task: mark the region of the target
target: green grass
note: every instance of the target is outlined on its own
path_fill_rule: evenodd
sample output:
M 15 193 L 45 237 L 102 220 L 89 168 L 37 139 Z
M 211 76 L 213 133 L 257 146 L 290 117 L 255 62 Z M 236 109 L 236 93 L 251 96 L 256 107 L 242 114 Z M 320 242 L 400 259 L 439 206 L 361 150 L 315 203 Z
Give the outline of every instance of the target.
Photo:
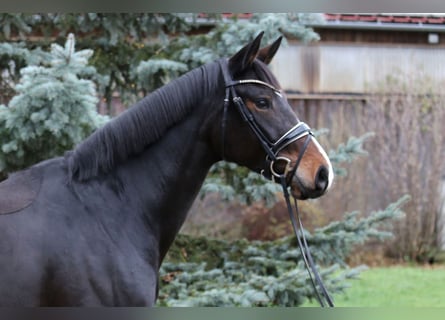
M 334 296 L 336 306 L 343 307 L 445 307 L 445 266 L 432 268 L 423 267 L 393 266 L 395 267 L 371 268 L 362 272 L 359 279 L 349 281 L 351 287 L 345 290 L 345 294 L 338 294 Z M 317 306 L 317 303 L 308 303 L 303 306 Z

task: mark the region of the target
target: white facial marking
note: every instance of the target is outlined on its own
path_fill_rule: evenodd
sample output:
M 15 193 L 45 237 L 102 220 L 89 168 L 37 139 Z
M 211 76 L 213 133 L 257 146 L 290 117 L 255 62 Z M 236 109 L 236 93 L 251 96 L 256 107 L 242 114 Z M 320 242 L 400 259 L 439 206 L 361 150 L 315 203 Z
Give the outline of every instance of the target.
M 328 167 L 328 173 L 329 171 L 328 178 L 328 185 L 326 189 L 327 190 L 330 188 L 334 179 L 334 174 L 332 165 L 325 151 L 314 137 L 312 140 L 322 156 L 324 157 L 327 163 Z

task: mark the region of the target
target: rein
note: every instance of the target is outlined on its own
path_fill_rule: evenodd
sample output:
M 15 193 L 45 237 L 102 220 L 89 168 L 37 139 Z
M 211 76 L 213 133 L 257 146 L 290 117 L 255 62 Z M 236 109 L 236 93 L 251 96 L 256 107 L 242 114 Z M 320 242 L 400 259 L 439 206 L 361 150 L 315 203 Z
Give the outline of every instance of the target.
M 233 80 L 229 73 L 226 59 L 222 59 L 218 61 L 224 78 L 226 91 L 225 95 L 221 128 L 222 134 L 222 150 L 223 160 L 225 153 L 224 146 L 227 117 L 227 111 L 231 101 L 235 104 L 242 118 L 249 126 L 258 139 L 266 154 L 266 165 L 261 174 L 281 184 L 293 230 L 297 239 L 301 254 L 319 304 L 323 307 L 334 307 L 333 302 L 318 272 L 308 246 L 298 208 L 296 199 L 294 197 L 294 203 L 296 218 L 290 199 L 288 188 L 287 176 L 293 177 L 301 161 L 311 139 L 313 135 L 309 126 L 303 122 L 299 122 L 285 133 L 275 142 L 271 142 L 263 132 L 256 122 L 253 115 L 243 102 L 242 98 L 236 94 L 235 87 L 239 85 L 254 84 L 268 87 L 281 96 L 280 92 L 270 84 L 256 79 L 240 80 Z M 306 138 L 294 167 L 291 169 L 291 160 L 287 158 L 278 156 L 279 152 L 291 143 L 304 137 Z M 274 164 L 279 161 L 285 162 L 285 168 L 282 173 L 278 173 L 275 169 Z

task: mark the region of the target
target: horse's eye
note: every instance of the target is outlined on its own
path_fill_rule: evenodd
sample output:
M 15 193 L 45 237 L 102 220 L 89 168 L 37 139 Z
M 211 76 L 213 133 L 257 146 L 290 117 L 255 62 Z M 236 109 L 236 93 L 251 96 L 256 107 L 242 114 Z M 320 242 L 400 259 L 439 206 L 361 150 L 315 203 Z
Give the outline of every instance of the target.
M 268 100 L 263 98 L 262 98 L 255 100 L 255 104 L 258 109 L 266 109 L 270 108 L 270 104 Z

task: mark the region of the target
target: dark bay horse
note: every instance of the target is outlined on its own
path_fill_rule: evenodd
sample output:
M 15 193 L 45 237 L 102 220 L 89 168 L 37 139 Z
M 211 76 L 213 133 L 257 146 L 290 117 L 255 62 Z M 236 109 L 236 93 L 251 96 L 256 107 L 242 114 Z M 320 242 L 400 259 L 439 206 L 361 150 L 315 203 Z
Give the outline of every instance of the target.
M 300 199 L 320 197 L 330 187 L 333 178 L 332 167 L 326 154 L 315 139 L 310 137 L 309 127 L 300 121 L 291 109 L 276 79 L 267 67 L 279 47 L 281 39 L 260 50 L 261 34 L 229 59 L 222 59 L 192 70 L 149 95 L 97 131 L 64 156 L 47 160 L 12 175 L 0 185 L 0 306 L 151 306 L 156 302 L 158 270 L 165 255 L 181 226 L 212 164 L 223 159 L 234 162 L 269 177 L 285 176 L 293 196 Z

